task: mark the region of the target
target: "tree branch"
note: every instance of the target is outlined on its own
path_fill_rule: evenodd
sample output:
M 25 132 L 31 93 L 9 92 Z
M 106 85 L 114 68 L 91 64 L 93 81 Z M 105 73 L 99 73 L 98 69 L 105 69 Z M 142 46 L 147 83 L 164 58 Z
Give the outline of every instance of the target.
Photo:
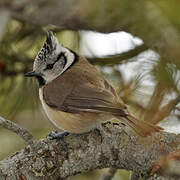
M 126 52 L 124 52 L 118 55 L 105 57 L 97 58 L 87 58 L 90 63 L 97 65 L 102 65 L 102 66 L 106 65 L 110 65 L 119 64 L 125 60 L 132 58 L 145 51 L 149 49 L 147 47 L 144 43 L 143 45 L 138 46 L 133 49 L 130 50 Z M 1 69 L 1 64 L 3 65 L 0 61 L 0 74 L 2 74 L 4 76 L 15 76 L 20 74 L 24 74 L 25 72 L 30 71 L 29 66 L 30 63 L 32 65 L 33 60 L 29 59 L 27 59 L 26 62 L 26 66 L 21 70 L 8 70 L 4 64 Z M 13 59 L 17 59 L 19 58 L 15 55 L 13 55 Z
M 35 141 L 33 137 L 27 130 L 20 127 L 16 124 L 11 121 L 8 120 L 1 117 L 0 118 L 0 126 L 1 126 L 15 133 L 21 137 L 29 146 L 30 144 L 30 146 L 33 150 L 34 148 Z
M 102 58 L 88 58 L 89 62 L 93 63 L 91 64 L 99 65 L 103 65 L 101 66 L 107 65 L 111 65 L 118 64 L 122 63 L 122 61 L 132 58 L 145 51 L 148 50 L 148 47 L 144 44 L 141 45 L 136 47 L 135 48 L 130 50 L 126 52 L 124 52 L 118 55 L 105 57 L 104 58 L 100 57 Z
M 95 131 L 79 135 L 72 134 L 65 137 L 65 142 L 68 144 L 66 148 L 62 145 L 60 141 L 45 139 L 39 140 L 36 144 L 35 148 L 36 154 L 28 147 L 18 152 L 14 155 L 7 159 L 0 161 L 0 175 L 1 179 L 12 180 L 26 179 L 29 180 L 41 180 L 39 179 L 48 180 L 63 179 L 76 174 L 86 172 L 94 169 L 109 168 L 124 169 L 131 170 L 136 173 L 148 178 L 154 164 L 158 161 L 161 156 L 166 155 L 178 149 L 180 141 L 180 135 L 173 134 L 164 132 L 156 134 L 152 136 L 144 138 L 135 135 L 123 126 L 123 127 L 111 124 L 107 124 L 99 131 Z

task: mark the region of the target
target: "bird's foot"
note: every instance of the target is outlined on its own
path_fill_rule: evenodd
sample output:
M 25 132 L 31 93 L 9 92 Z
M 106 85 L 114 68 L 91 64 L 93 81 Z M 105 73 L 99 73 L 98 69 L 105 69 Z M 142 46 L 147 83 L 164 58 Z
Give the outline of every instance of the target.
M 55 131 L 57 132 L 52 131 L 48 134 L 47 138 L 51 139 L 49 140 L 54 140 L 55 139 L 59 140 L 62 145 L 66 150 L 67 148 L 67 144 L 64 140 L 64 137 L 70 134 L 66 131 L 62 132 L 59 132 Z
M 52 140 L 55 139 L 64 139 L 65 135 L 66 136 L 70 134 L 66 131 L 62 132 L 59 132 L 55 131 L 57 132 L 52 131 L 48 134 L 48 138 Z

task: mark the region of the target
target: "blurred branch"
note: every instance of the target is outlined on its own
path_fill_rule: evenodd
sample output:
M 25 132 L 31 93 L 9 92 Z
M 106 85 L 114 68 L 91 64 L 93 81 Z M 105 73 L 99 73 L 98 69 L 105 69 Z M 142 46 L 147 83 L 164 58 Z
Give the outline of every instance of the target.
M 147 50 L 148 50 L 148 47 L 144 44 L 141 45 L 136 47 L 135 48 L 128 51 L 120 54 L 118 55 L 105 57 L 103 58 L 88 58 L 89 62 L 91 62 L 93 64 L 105 66 L 103 65 L 111 65 L 123 63 L 121 62 L 128 59 L 130 59 Z
M 103 175 L 102 180 L 111 180 L 114 176 L 117 171 L 117 169 L 111 168 L 107 170 L 109 171 L 107 172 Z
M 152 170 L 152 174 L 153 173 L 163 174 L 163 173 L 170 177 L 173 177 L 179 179 L 180 177 L 180 151 L 176 151 L 171 153 L 166 156 L 165 156 L 156 164 L 155 165 Z
M 155 87 L 154 91 L 148 104 L 144 117 L 145 120 L 149 122 L 153 123 L 157 122 L 154 119 L 155 116 L 158 112 L 159 114 L 160 107 L 162 103 L 163 99 L 164 101 L 165 94 L 166 94 L 168 89 L 167 88 L 167 87 L 163 85 L 165 84 L 162 84 L 162 82 L 158 82 L 156 86 Z
M 35 146 L 36 154 L 33 151 L 27 147 L 9 158 L 0 161 L 0 175 L 1 179 L 11 180 L 28 179 L 40 180 L 63 179 L 76 174 L 85 172 L 96 169 L 107 168 L 124 169 L 133 171 L 148 179 L 149 176 L 154 163 L 158 161 L 160 156 L 169 154 L 175 150 L 178 150 L 180 141 L 180 136 L 173 134 L 164 132 L 155 134 L 151 136 L 144 138 L 134 135 L 134 133 L 128 131 L 128 129 L 124 130 L 124 125 L 123 127 L 111 124 L 105 125 L 101 128 L 99 132 L 95 131 L 91 131 L 90 133 L 78 134 L 71 134 L 65 137 L 64 140 L 67 145 L 65 149 L 61 142 L 56 140 L 44 139 L 38 141 Z
M 132 58 L 138 55 L 138 54 L 143 52 L 148 49 L 144 44 L 139 46 L 138 46 L 133 49 L 118 55 L 109 57 L 99 58 L 88 58 L 88 61 L 92 63 L 93 64 L 105 66 L 103 65 L 109 65 L 118 64 L 125 60 Z M 15 54 L 13 54 L 12 57 L 8 56 L 7 58 L 10 58 L 14 60 L 15 61 L 22 62 L 27 66 L 23 68 L 25 69 L 19 70 L 7 70 L 5 66 L 1 67 L 2 62 L 0 60 L 0 73 L 3 75 L 8 76 L 12 76 L 20 74 L 24 74 L 25 72 L 29 71 L 28 65 L 31 64 L 32 64 L 33 61 L 32 60 L 27 58 L 23 61 L 21 60 L 23 59 L 19 57 Z M 5 57 L 5 54 L 4 55 Z
M 179 96 L 176 98 L 171 100 L 165 105 L 157 111 L 157 112 L 152 119 L 151 123 L 156 124 L 162 120 L 166 117 L 168 117 L 173 110 L 174 110 L 176 106 L 180 101 L 180 96 Z
M 5 31 L 5 29 L 7 25 L 10 18 L 10 12 L 9 11 L 2 8 L 2 10 L 0 7 L 0 40 L 1 42 L 1 37 L 2 37 Z
M 8 120 L 1 117 L 0 118 L 0 126 L 1 126 L 15 133 L 21 137 L 27 144 L 31 146 L 32 149 L 34 149 L 34 142 L 35 142 L 33 137 L 27 130 L 20 127 L 16 124 L 11 121 Z

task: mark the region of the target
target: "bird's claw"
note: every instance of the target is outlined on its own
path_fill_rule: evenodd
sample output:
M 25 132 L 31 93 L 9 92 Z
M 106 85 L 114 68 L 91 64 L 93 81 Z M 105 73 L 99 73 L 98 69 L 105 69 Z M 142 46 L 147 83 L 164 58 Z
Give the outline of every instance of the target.
M 52 131 L 48 134 L 47 138 L 51 139 L 49 140 L 54 140 L 55 139 L 60 140 L 60 142 L 65 149 L 67 149 L 67 144 L 64 140 L 64 137 L 70 134 L 66 131 L 62 132 L 56 132 Z
M 64 138 L 66 136 L 70 134 L 66 131 L 62 132 L 57 132 L 51 131 L 48 135 L 47 137 L 52 140 L 55 139 L 60 139 L 60 140 Z

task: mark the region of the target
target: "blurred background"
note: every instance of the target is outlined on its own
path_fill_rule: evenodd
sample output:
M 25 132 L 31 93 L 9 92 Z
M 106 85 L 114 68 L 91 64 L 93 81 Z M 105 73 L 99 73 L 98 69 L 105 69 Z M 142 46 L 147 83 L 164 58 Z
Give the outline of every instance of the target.
M 176 62 L 161 56 L 156 52 L 152 50 L 139 38 L 125 32 L 117 32 L 106 34 L 89 31 L 77 31 L 61 30 L 55 27 L 50 27 L 54 31 L 60 42 L 65 46 L 72 49 L 87 58 L 104 76 L 116 89 L 119 95 L 129 107 L 131 112 L 141 119 L 164 127 L 167 132 L 180 133 L 180 83 L 179 58 Z M 38 83 L 32 79 L 25 79 L 24 74 L 32 69 L 33 61 L 45 40 L 45 32 L 49 27 L 37 27 L 20 20 L 12 19 L 9 22 L 0 44 L 0 115 L 17 123 L 21 126 L 27 129 L 38 139 L 45 138 L 48 133 L 54 129 L 42 110 L 38 96 Z M 21 149 L 25 146 L 23 140 L 11 132 L 3 128 L 0 128 L 0 160 L 10 155 L 14 152 Z M 69 179 L 99 179 L 106 170 L 99 170 L 69 178 Z M 171 22 L 176 21 L 176 11 L 172 14 L 172 7 L 165 3 L 164 5 L 168 13 L 163 15 L 171 18 Z M 128 179 L 129 172 L 119 170 L 113 179 Z M 180 31 L 177 26 L 176 30 L 180 33 Z M 166 26 L 171 26 L 171 23 Z

